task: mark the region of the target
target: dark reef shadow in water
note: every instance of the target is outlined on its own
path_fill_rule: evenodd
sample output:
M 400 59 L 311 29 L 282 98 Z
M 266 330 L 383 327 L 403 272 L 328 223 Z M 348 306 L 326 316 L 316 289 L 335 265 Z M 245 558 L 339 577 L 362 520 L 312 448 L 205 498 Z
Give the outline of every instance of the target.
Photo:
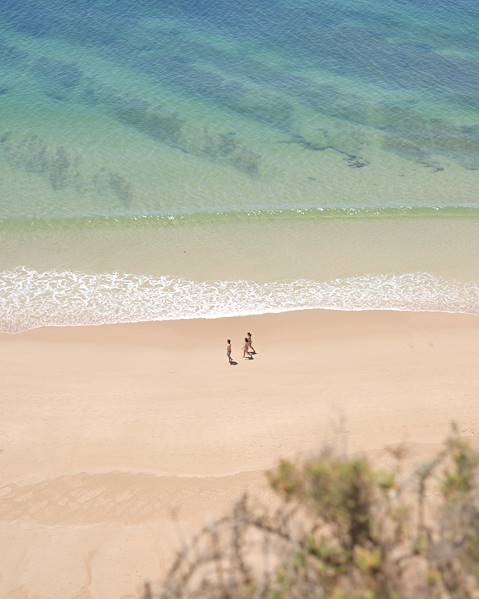
M 121 175 L 101 167 L 92 175 L 84 173 L 82 157 L 77 153 L 66 148 L 62 145 L 49 144 L 39 136 L 34 134 L 16 133 L 8 131 L 0 135 L 0 160 L 19 170 L 37 175 L 47 181 L 53 191 L 59 192 L 69 189 L 82 196 L 92 195 L 98 198 L 104 198 L 108 201 L 118 201 L 126 207 L 133 201 L 134 196 L 131 184 Z
M 332 145 L 321 145 L 307 140 L 301 136 L 297 136 L 291 140 L 287 140 L 276 142 L 282 144 L 297 144 L 307 150 L 319 152 L 328 151 L 332 151 L 344 157 L 346 164 L 352 168 L 362 168 L 367 166 L 371 163 L 358 155 L 351 154 Z

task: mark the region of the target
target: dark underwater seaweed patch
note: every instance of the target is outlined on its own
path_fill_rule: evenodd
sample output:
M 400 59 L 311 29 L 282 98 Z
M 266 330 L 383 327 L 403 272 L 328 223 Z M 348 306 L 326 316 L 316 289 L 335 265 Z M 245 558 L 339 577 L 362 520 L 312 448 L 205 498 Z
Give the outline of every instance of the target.
M 246 94 L 242 97 L 237 97 L 233 96 L 227 101 L 225 101 L 224 106 L 240 115 L 250 117 L 259 122 L 270 125 L 280 130 L 289 130 L 293 125 L 293 115 L 294 113 L 292 105 L 283 99 L 274 96 L 266 97 L 266 93 L 261 98 L 259 94 Z
M 201 129 L 195 127 L 185 121 L 177 114 L 158 109 L 128 107 L 115 112 L 120 121 L 157 140 L 170 146 L 192 155 L 229 165 L 251 176 L 257 176 L 259 172 L 259 164 L 260 156 L 243 145 L 238 139 L 234 132 L 213 132 L 205 128 Z
M 336 153 L 343 157 L 347 165 L 352 168 L 362 168 L 369 165 L 368 161 L 360 156 L 348 153 L 348 152 L 330 143 L 326 145 L 322 145 L 308 140 L 300 135 L 298 135 L 289 140 L 277 142 L 279 143 L 288 144 L 297 144 L 307 150 L 318 152 L 331 151 Z
M 61 11 L 55 14 L 54 6 L 48 7 L 44 2 L 32 2 L 24 4 L 17 2 L 2 1 L 2 15 L 12 28 L 21 33 L 34 37 L 44 37 L 54 32 L 57 28 L 60 32 L 62 20 Z
M 131 126 L 157 140 L 172 146 L 181 148 L 182 142 L 182 129 L 184 125 L 184 121 L 175 113 L 162 112 L 151 110 L 147 107 L 144 108 L 140 107 L 126 106 L 115 111 L 117 118 L 122 122 Z
M 183 118 L 177 112 L 172 112 L 160 106 L 152 106 L 144 100 L 121 94 L 110 88 L 97 84 L 91 79 L 86 79 L 86 88 L 80 92 L 80 98 L 106 111 L 120 122 L 159 142 L 184 152 L 201 158 L 228 165 L 252 177 L 259 175 L 260 171 L 260 155 L 245 146 L 233 131 L 213 131 L 206 128 L 200 128 Z
M 22 65 L 28 58 L 28 53 L 14 46 L 3 43 L 0 39 L 0 63 L 2 66 L 13 67 L 18 67 Z
M 383 102 L 375 103 L 367 103 L 359 97 L 348 98 L 343 95 L 338 94 L 336 101 L 324 110 L 329 115 L 354 124 L 373 128 L 384 133 L 384 149 L 392 151 L 420 164 L 434 164 L 434 168 L 441 169 L 433 159 L 434 156 L 443 156 L 458 163 L 468 170 L 475 170 L 479 168 L 479 128 L 455 126 L 443 119 L 425 117 L 413 109 L 387 104 Z
M 10 138 L 12 134 L 10 131 L 8 131 L 0 135 L 0 144 L 3 144 L 7 142 Z
M 62 146 L 52 146 L 37 135 L 24 134 L 24 135 L 5 132 L 0 137 L 0 158 L 18 170 L 35 174 L 47 181 L 53 191 L 57 192 L 72 189 L 81 196 L 92 195 L 101 199 L 116 200 L 127 206 L 133 199 L 132 185 L 121 175 L 101 168 L 91 176 L 84 173 L 80 156 Z
M 132 188 L 130 183 L 122 176 L 118 174 L 110 172 L 109 175 L 109 183 L 110 187 L 117 197 L 121 200 L 124 205 L 128 206 L 132 199 Z
M 444 169 L 438 162 L 434 160 L 431 154 L 408 140 L 402 138 L 389 135 L 384 137 L 383 144 L 383 148 L 388 151 L 390 151 L 401 157 L 414 162 L 420 165 L 431 169 L 435 172 L 443 171 Z
M 249 117 L 259 122 L 284 130 L 291 126 L 293 114 L 293 107 L 285 98 L 274 92 L 259 89 L 241 82 L 225 78 L 218 74 L 199 67 L 182 56 L 165 56 L 160 67 L 153 67 L 148 59 L 145 64 L 142 60 L 139 66 L 161 83 L 170 85 L 193 97 L 213 101 L 218 105 L 239 115 Z M 134 66 L 138 66 L 137 61 L 133 61 Z
M 240 142 L 234 132 L 221 133 L 211 132 L 207 129 L 203 129 L 198 138 L 198 155 L 209 157 L 216 161 L 230 165 L 250 176 L 255 177 L 260 174 L 259 161 L 260 163 L 260 155 L 249 149 Z
M 69 63 L 45 57 L 41 57 L 33 63 L 32 69 L 36 76 L 43 80 L 48 84 L 66 90 L 70 90 L 78 86 L 82 78 L 82 72 L 77 65 L 73 63 Z
M 48 179 L 52 188 L 56 191 L 61 190 L 68 187 L 70 161 L 64 148 L 60 146 L 49 156 L 45 150 L 42 156 L 44 158 L 45 168 L 40 170 L 39 172 L 44 172 L 48 175 Z

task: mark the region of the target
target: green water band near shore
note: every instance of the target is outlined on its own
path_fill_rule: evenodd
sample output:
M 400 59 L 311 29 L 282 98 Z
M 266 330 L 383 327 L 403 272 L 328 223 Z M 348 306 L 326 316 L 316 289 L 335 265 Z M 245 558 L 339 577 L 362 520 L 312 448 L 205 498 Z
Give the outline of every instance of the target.
M 479 207 L 427 207 L 351 208 L 324 208 L 269 210 L 261 210 L 201 213 L 172 215 L 151 215 L 131 217 L 125 216 L 105 216 L 61 218 L 34 218 L 0 219 L 0 229 L 20 227 L 24 228 L 87 227 L 160 226 L 177 226 L 193 224 L 246 222 L 259 221 L 295 220 L 310 221 L 325 219 L 357 219 L 426 218 L 479 218 Z

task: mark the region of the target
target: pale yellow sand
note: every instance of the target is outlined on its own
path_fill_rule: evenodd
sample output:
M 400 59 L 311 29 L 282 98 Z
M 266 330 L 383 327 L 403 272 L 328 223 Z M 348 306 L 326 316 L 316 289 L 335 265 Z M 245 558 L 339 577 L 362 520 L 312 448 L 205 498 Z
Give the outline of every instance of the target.
M 430 452 L 445 435 L 453 418 L 465 434 L 474 437 L 479 431 L 479 319 L 471 316 L 393 313 L 305 312 L 240 319 L 39 330 L 21 335 L 0 335 L 1 392 L 0 451 L 0 597 L 7 599 L 109 599 L 133 596 L 145 578 L 157 579 L 179 537 L 221 511 L 245 488 L 264 495 L 261 470 L 275 463 L 279 456 L 306 454 L 330 439 L 353 451 L 375 452 L 386 444 L 407 440 L 420 456 Z M 241 340 L 247 330 L 252 330 L 259 355 L 250 363 L 241 358 Z M 230 335 L 238 365 L 230 368 L 225 357 L 225 340 Z M 172 523 L 171 512 L 176 508 L 178 524 Z

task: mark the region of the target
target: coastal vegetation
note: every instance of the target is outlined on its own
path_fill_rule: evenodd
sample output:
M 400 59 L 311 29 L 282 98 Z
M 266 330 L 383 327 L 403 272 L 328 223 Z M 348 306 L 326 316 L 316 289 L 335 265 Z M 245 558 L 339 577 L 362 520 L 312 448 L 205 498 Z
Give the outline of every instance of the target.
M 208 525 L 182 547 L 158 590 L 146 583 L 143 599 L 308 599 L 422 599 L 471 599 L 479 597 L 479 492 L 478 479 L 479 453 L 453 428 L 441 450 L 433 459 L 414 470 L 406 465 L 407 452 L 404 446 L 387 448 L 388 464 L 382 467 L 374 465 L 365 457 L 347 456 L 330 448 L 323 449 L 316 458 L 296 462 L 284 460 L 266 476 L 277 500 L 266 507 L 246 495 L 240 498 L 229 513 Z

